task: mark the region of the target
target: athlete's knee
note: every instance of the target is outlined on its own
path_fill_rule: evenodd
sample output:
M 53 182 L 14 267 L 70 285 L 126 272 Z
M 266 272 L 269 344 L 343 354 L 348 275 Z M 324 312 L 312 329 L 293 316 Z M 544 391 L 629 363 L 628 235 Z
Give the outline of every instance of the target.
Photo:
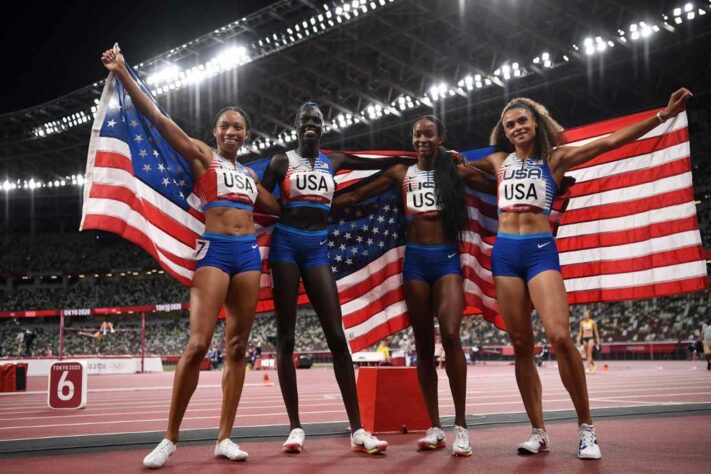
M 347 340 L 343 331 L 335 331 L 335 334 L 330 334 L 327 338 L 327 344 L 332 355 L 336 358 L 342 358 L 346 357 L 351 358 Z
M 458 328 L 446 328 L 440 327 L 440 333 L 444 350 L 447 352 L 453 351 L 461 348 L 461 343 L 460 334 Z
M 242 337 L 235 336 L 226 340 L 225 349 L 225 357 L 234 363 L 244 363 L 246 359 L 247 343 L 246 338 Z
M 295 347 L 295 338 L 293 334 L 289 335 L 279 335 L 277 342 L 277 348 L 278 356 L 281 357 L 286 356 L 291 357 L 294 351 Z
M 564 329 L 560 329 L 558 330 L 553 330 L 548 332 L 548 337 L 552 346 L 555 348 L 557 354 L 561 354 L 562 355 L 572 351 L 577 351 L 574 344 L 572 339 L 568 331 Z
M 209 346 L 209 341 L 200 339 L 195 339 L 191 338 L 188 342 L 184 351 L 183 356 L 187 363 L 198 363 L 202 361 L 207 353 Z
M 532 357 L 534 352 L 534 347 L 533 340 L 531 335 L 518 334 L 514 334 L 510 333 L 511 342 L 513 347 L 515 356 L 518 358 L 523 358 Z

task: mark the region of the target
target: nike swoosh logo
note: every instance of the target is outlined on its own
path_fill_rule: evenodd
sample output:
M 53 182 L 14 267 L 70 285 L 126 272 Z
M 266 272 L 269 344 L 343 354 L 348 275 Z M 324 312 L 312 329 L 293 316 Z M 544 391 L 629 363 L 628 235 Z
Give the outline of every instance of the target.
M 256 249 L 258 246 L 258 244 L 256 244 L 250 247 L 253 249 Z
M 450 258 L 454 257 L 454 256 L 458 254 L 456 252 L 452 254 L 448 254 L 447 257 Z
M 319 244 L 320 245 L 326 244 L 325 243 L 329 240 L 322 240 L 324 241 L 320 241 Z
M 537 244 L 537 246 L 539 249 L 542 248 L 551 243 L 549 240 L 548 242 L 546 242 L 542 244 Z

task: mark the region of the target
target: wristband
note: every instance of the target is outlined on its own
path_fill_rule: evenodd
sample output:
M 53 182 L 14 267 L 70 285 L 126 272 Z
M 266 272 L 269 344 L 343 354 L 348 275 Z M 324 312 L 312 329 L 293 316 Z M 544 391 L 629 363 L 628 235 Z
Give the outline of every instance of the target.
M 659 120 L 660 124 L 663 124 L 666 120 L 661 114 L 661 112 L 657 112 L 656 115 L 657 119 Z

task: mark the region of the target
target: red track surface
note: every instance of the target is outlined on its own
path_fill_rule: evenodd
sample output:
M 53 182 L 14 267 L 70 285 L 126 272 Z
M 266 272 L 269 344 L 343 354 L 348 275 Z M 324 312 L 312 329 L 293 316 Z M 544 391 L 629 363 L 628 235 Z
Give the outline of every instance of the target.
M 520 456 L 515 453 L 515 445 L 526 437 L 528 429 L 521 425 L 471 430 L 474 453 L 471 458 L 454 458 L 447 447 L 435 452 L 416 451 L 416 434 L 387 436 L 390 447 L 385 455 L 373 456 L 349 451 L 348 438 L 307 439 L 304 452 L 298 455 L 288 455 L 281 452 L 281 441 L 243 443 L 243 447 L 251 454 L 246 463 L 235 463 L 212 457 L 213 446 L 181 446 L 160 473 L 230 473 L 241 472 L 276 473 L 417 472 L 518 472 L 570 473 L 574 472 L 609 473 L 635 472 L 654 473 L 685 472 L 695 473 L 708 472 L 708 445 L 705 438 L 711 415 L 653 419 L 610 419 L 597 424 L 604 458 L 599 461 L 581 461 L 576 458 L 577 430 L 573 423 L 548 425 L 552 446 L 549 452 L 535 456 Z M 72 455 L 38 457 L 0 461 L 0 471 L 5 474 L 80 473 L 114 473 L 147 472 L 140 464 L 148 449 Z
M 534 458 L 523 458 L 512 455 L 513 445 L 528 434 L 522 425 L 475 429 L 472 433 L 476 455 L 474 460 L 453 459 L 445 453 L 416 453 L 411 449 L 416 435 L 391 435 L 386 437 L 392 444 L 387 456 L 375 460 L 349 453 L 347 438 L 309 440 L 309 449 L 292 465 L 279 452 L 280 442 L 251 442 L 244 446 L 251 453 L 250 461 L 240 469 L 281 471 L 295 468 L 313 471 L 368 469 L 406 471 L 462 468 L 469 470 L 476 466 L 484 471 L 602 469 L 605 465 L 616 470 L 669 471 L 672 458 L 675 470 L 704 466 L 707 445 L 704 439 L 711 416 L 686 416 L 670 418 L 625 420 L 603 419 L 597 423 L 605 458 L 602 463 L 582 463 L 575 458 L 576 435 L 574 423 L 554 424 L 549 427 L 553 437 L 554 452 Z M 0 440 L 10 440 L 135 432 L 160 431 L 165 428 L 173 373 L 120 376 L 93 376 L 89 378 L 88 406 L 85 410 L 57 411 L 47 408 L 46 377 L 28 380 L 28 393 L 0 395 Z M 626 407 L 711 402 L 711 375 L 700 362 L 620 362 L 609 362 L 609 369 L 587 376 L 592 408 Z M 467 414 L 478 415 L 522 412 L 523 408 L 516 387 L 512 366 L 492 362 L 486 366 L 469 367 Z M 80 459 L 83 473 L 111 468 L 111 472 L 137 471 L 145 450 L 32 458 L 27 461 L 16 459 L 0 463 L 2 472 L 18 472 L 31 464 L 34 472 L 74 472 Z M 345 421 L 346 417 L 332 371 L 327 368 L 298 371 L 302 423 Z M 235 427 L 288 424 L 278 385 L 264 386 L 261 378 L 267 373 L 276 382 L 275 372 L 249 372 Z M 202 372 L 200 383 L 186 414 L 183 429 L 217 428 L 221 393 L 219 386 L 221 372 Z M 182 446 L 170 463 L 175 471 L 212 471 L 237 467 L 210 459 L 211 448 L 204 446 Z M 572 409 L 572 405 L 561 383 L 554 364 L 549 363 L 540 370 L 544 391 L 544 408 L 547 412 Z M 440 409 L 443 416 L 453 415 L 453 408 L 445 373 L 440 370 Z

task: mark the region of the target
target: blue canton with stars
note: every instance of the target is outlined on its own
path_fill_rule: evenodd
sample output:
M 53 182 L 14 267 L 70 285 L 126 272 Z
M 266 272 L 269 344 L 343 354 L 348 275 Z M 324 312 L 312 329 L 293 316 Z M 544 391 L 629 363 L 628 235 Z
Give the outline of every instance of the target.
M 328 228 L 329 232 L 329 256 L 334 276 L 338 280 L 366 266 L 391 249 L 405 244 L 405 220 L 400 197 L 394 191 L 389 190 L 354 207 L 332 211 Z
M 150 122 L 137 111 L 120 81 L 115 80 L 115 88 L 100 131 L 100 136 L 116 138 L 129 145 L 134 176 L 182 208 L 188 209 L 187 197 L 192 191 L 194 185 L 190 163 L 169 145 Z M 128 71 L 147 95 L 157 104 L 156 100 L 131 67 L 127 67 Z

